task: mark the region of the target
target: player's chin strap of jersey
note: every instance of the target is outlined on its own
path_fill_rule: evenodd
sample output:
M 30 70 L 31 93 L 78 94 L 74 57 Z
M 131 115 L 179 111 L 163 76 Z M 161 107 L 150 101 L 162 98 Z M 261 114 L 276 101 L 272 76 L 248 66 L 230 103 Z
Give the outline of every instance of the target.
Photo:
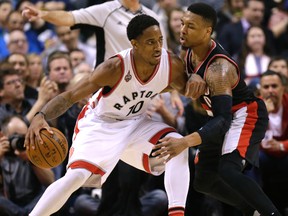
M 214 117 L 209 120 L 206 124 L 197 131 L 202 139 L 202 143 L 205 143 L 210 141 L 215 140 L 216 137 L 223 136 L 229 129 L 232 119 L 232 97 L 229 95 L 216 95 L 218 96 L 213 96 L 211 99 L 212 110 Z

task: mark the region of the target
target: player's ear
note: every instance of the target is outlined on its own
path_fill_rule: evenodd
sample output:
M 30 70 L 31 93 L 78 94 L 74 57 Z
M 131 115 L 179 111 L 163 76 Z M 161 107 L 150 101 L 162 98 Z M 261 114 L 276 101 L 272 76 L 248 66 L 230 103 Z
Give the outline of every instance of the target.
M 212 27 L 208 27 L 207 30 L 207 34 L 210 35 L 212 34 Z
M 134 38 L 133 40 L 132 38 L 131 43 L 134 49 L 135 47 L 137 49 L 138 48 L 138 44 L 136 40 Z

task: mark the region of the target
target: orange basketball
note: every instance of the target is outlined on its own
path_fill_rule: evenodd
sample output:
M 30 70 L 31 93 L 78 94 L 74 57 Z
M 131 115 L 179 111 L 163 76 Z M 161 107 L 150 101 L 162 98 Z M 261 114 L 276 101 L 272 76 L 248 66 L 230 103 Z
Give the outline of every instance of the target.
M 40 131 L 40 135 L 43 141 L 43 144 L 38 143 L 37 139 L 35 142 L 35 149 L 29 148 L 29 150 L 26 150 L 29 159 L 34 165 L 39 167 L 42 168 L 51 168 L 55 167 L 59 165 L 63 162 L 67 155 L 68 151 L 68 143 L 66 138 L 62 132 L 57 129 L 53 127 L 50 128 L 53 130 L 54 134 L 50 134 L 46 129 L 44 129 Z

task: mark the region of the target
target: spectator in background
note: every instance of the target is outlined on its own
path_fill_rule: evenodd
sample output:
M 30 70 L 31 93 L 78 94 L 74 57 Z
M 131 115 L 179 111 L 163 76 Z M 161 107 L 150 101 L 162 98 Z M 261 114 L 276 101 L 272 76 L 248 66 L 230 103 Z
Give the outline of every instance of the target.
M 39 92 L 37 100 L 29 99 L 24 96 L 24 83 L 23 79 L 19 74 L 13 67 L 10 63 L 2 63 L 0 66 L 0 96 L 1 100 L 0 109 L 0 120 L 4 118 L 8 114 L 14 114 L 21 115 L 26 120 L 27 124 L 29 123 L 37 111 L 38 112 L 54 95 L 55 90 L 55 86 L 52 81 L 47 81 L 47 83 L 43 84 L 39 90 Z
M 268 68 L 270 70 L 281 73 L 283 75 L 283 79 L 285 88 L 285 90 L 288 94 L 288 62 L 286 58 L 279 56 L 274 56 L 276 57 L 272 57 L 269 63 Z
M 24 32 L 21 30 L 15 29 L 17 30 L 12 30 L 8 35 L 7 47 L 10 54 L 16 53 L 20 53 L 25 55 L 28 54 L 29 45 L 28 44 L 27 38 Z
M 283 215 L 286 215 L 284 210 L 288 208 L 288 198 L 287 200 L 288 189 L 287 185 L 288 179 L 288 95 L 285 90 L 282 74 L 269 70 L 262 74 L 260 82 L 260 95 L 265 102 L 269 115 L 269 125 L 261 145 L 260 156 L 260 181 L 264 191 L 270 198 Z
M 74 73 L 75 75 L 79 73 L 91 73 L 93 70 L 89 64 L 85 62 L 80 62 L 74 69 Z
M 52 53 L 51 53 L 48 57 L 47 67 L 49 80 L 56 82 L 56 83 L 58 87 L 59 93 L 61 93 L 66 90 L 66 88 L 69 84 L 70 81 L 73 77 L 73 68 L 68 53 L 60 51 L 56 51 Z
M 268 25 L 269 29 L 273 32 L 275 39 L 275 50 L 276 48 L 278 54 L 281 55 L 285 55 L 286 59 L 288 56 L 288 0 L 283 0 L 279 1 L 274 1 L 276 4 L 276 8 L 275 6 L 272 10 L 271 9 L 272 13 L 269 20 L 268 21 Z
M 50 24 L 41 19 L 36 20 L 32 22 L 28 22 L 28 20 L 24 17 L 23 16 L 25 22 L 24 27 L 26 33 L 29 38 L 31 34 L 33 39 L 37 36 L 37 39 L 41 45 L 41 50 L 42 52 L 44 48 L 48 48 L 53 43 L 56 36 L 55 37 L 55 32 L 53 26 Z M 19 0 L 15 6 L 15 10 L 21 13 L 24 9 L 25 7 L 30 6 L 36 6 L 29 0 Z
M 42 63 L 42 59 L 40 55 L 34 54 L 29 54 L 28 57 L 28 65 L 29 73 L 26 79 L 26 84 L 33 88 L 38 90 L 38 89 L 40 86 L 41 81 L 44 77 L 45 76 L 44 69 Z
M 21 30 L 26 33 L 25 34 L 28 42 L 28 48 L 29 46 L 28 52 L 31 53 L 38 53 L 38 54 L 42 52 L 44 47 L 43 46 L 38 40 L 37 35 L 34 31 L 30 30 L 26 30 L 24 29 L 25 21 L 24 17 L 22 16 L 20 12 L 16 11 L 11 11 L 10 14 L 8 14 L 5 25 L 5 31 L 3 36 L 6 43 L 7 45 L 8 43 L 8 34 L 14 30 Z
M 5 24 L 5 22 L 9 13 L 11 12 L 13 8 L 12 4 L 10 0 L 1 0 L 0 3 L 0 60 L 4 58 L 8 53 L 7 54 L 7 49 L 4 50 L 1 48 L 6 46 L 6 43 L 3 36 Z
M 19 74 L 24 83 L 23 83 L 25 87 L 24 93 L 26 98 L 31 98 L 35 100 L 37 100 L 38 96 L 38 91 L 34 88 L 28 85 L 26 85 L 26 80 L 29 75 L 29 67 L 28 65 L 29 63 L 26 55 L 21 53 L 12 53 L 14 54 L 10 54 L 7 58 L 7 62 L 8 62 L 12 65 L 13 65 L 14 70 L 16 70 Z
M 181 19 L 184 13 L 184 10 L 180 7 L 176 7 L 178 8 L 172 8 L 168 13 L 168 18 L 167 22 L 168 22 L 167 26 L 168 30 L 167 37 L 167 41 L 168 49 L 174 53 L 178 55 L 180 55 L 181 48 L 180 39 L 181 21 Z
M 96 50 L 95 47 L 92 47 L 85 44 L 80 41 L 80 31 L 79 29 L 71 30 L 70 27 L 64 26 L 55 26 L 55 31 L 57 36 L 59 40 L 54 46 L 52 46 L 44 51 L 43 54 L 45 59 L 43 60 L 45 61 L 48 55 L 49 55 L 53 52 L 58 50 L 68 52 L 73 51 L 76 49 L 82 50 L 86 57 L 85 58 L 87 62 L 92 67 L 94 67 L 95 63 Z
M 12 11 L 13 7 L 11 1 L 12 0 L 1 0 L 0 3 L 0 31 L 1 35 L 3 32 L 3 28 L 5 24 L 6 19 L 9 13 Z
M 159 20 L 161 24 L 162 24 L 164 28 L 165 34 L 168 34 L 168 14 L 171 9 L 181 6 L 180 5 L 178 0 L 156 0 L 156 2 L 152 8 L 153 11 L 159 16 Z
M 74 68 L 82 62 L 85 62 L 86 59 L 84 51 L 78 48 L 76 48 L 71 50 L 70 50 L 69 54 L 70 58 L 73 68 Z M 90 66 L 91 68 L 91 65 Z
M 233 23 L 229 23 L 223 26 L 222 31 L 216 33 L 217 39 L 223 47 L 234 58 L 238 56 L 240 52 L 243 43 L 244 37 L 250 26 L 261 26 L 264 17 L 264 13 L 265 7 L 263 0 L 244 0 L 243 16 L 239 22 Z M 272 49 L 274 43 L 274 38 L 272 32 L 267 27 L 263 26 L 266 37 L 266 41 Z
M 268 44 L 266 38 L 264 31 L 260 26 L 250 26 L 245 36 L 239 58 L 238 59 L 238 63 L 239 67 L 242 72 L 245 79 L 246 84 L 254 90 L 256 90 L 259 83 L 261 74 L 267 70 L 270 59 L 271 52 Z
M 239 22 L 243 15 L 244 1 L 245 0 L 225 0 L 224 3 L 223 7 L 217 12 L 218 20 L 215 30 L 217 33 L 221 34 L 223 26 L 229 23 L 234 23 Z
M 0 214 L 3 216 L 27 216 L 30 211 L 32 210 L 43 193 L 45 188 L 51 184 L 54 180 L 53 172 L 49 169 L 43 169 L 35 166 L 29 161 L 23 146 L 24 144 L 24 138 L 28 127 L 20 116 L 6 116 L 1 123 L 0 150 L 0 161 L 4 186 L 4 196 L 0 194 Z M 17 148 L 12 146 L 11 142 L 16 142 L 16 139 L 19 144 Z

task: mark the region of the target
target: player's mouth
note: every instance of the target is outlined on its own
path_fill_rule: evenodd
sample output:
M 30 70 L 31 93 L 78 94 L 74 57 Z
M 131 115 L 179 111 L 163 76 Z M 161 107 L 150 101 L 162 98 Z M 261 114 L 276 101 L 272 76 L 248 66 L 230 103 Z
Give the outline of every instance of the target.
M 180 43 L 183 44 L 186 42 L 186 38 L 182 36 L 180 36 Z
M 153 57 L 157 60 L 159 61 L 161 58 L 161 52 L 157 52 L 155 53 L 154 53 Z

